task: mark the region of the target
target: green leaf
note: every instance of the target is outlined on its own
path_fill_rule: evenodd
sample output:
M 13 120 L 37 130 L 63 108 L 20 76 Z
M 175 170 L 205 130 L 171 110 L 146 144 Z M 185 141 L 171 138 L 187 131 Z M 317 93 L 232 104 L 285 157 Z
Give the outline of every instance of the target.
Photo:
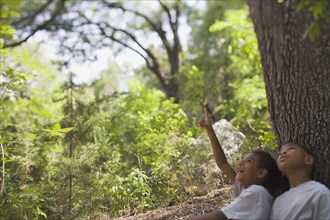
M 6 136 L 5 136 L 1 138 L 0 139 L 0 144 L 4 143 L 6 140 Z
M 308 10 L 312 12 L 314 19 L 315 20 L 317 20 L 322 13 L 323 13 L 323 9 L 324 5 L 320 2 L 315 4 L 311 6 L 310 6 Z
M 39 137 L 37 135 L 32 133 L 28 133 L 28 138 L 32 140 L 36 139 Z
M 61 128 L 60 124 L 58 123 L 57 123 L 53 125 L 52 130 L 55 131 L 59 131 Z
M 50 117 L 51 115 L 51 113 L 47 110 L 43 110 L 45 111 L 36 112 L 41 116 L 46 117 Z
M 62 128 L 57 131 L 59 132 L 66 133 L 74 129 L 74 127 L 68 127 L 66 128 Z
M 229 28 L 233 26 L 234 25 L 230 22 L 224 21 L 215 20 L 217 21 L 212 25 L 210 26 L 209 31 L 212 32 L 221 31 L 227 28 Z
M 61 132 L 52 130 L 50 133 L 52 135 L 61 136 L 64 134 L 62 133 Z
M 305 7 L 306 6 L 310 4 L 310 1 L 302 0 L 301 0 L 297 3 L 296 8 L 296 10 L 299 11 Z
M 20 13 L 13 11 L 11 11 L 10 14 L 11 16 L 16 17 L 20 17 Z
M 6 158 L 3 158 L 0 160 L 6 163 L 12 162 L 16 160 L 11 159 L 4 157 Z
M 232 45 L 229 45 L 228 48 L 228 52 L 230 55 L 233 51 L 233 49 Z
M 25 58 L 29 58 L 30 56 L 29 52 L 27 50 L 23 50 L 22 53 L 22 57 Z
M 308 29 L 308 34 L 309 38 L 313 41 L 319 36 L 319 24 L 318 22 L 314 22 Z

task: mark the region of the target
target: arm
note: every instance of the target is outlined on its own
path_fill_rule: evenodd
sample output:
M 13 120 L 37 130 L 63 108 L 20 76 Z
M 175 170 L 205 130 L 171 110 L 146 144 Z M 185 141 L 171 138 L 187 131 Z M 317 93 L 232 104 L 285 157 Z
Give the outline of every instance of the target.
M 330 193 L 328 190 L 327 192 L 323 194 L 319 197 L 317 199 L 313 205 L 314 207 L 312 208 L 316 210 L 313 211 L 313 219 L 330 219 L 330 213 L 329 209 L 330 205 Z
M 206 108 L 204 108 L 204 117 L 199 123 L 200 126 L 205 129 L 209 137 L 212 147 L 212 148 L 216 163 L 223 173 L 233 182 L 234 182 L 236 175 L 236 173 L 227 161 L 226 157 L 213 129 L 212 125 L 209 118 L 209 115 Z
M 217 210 L 219 211 L 213 211 L 213 212 L 202 215 L 190 217 L 189 216 L 188 220 L 224 220 L 228 219 L 221 210 Z

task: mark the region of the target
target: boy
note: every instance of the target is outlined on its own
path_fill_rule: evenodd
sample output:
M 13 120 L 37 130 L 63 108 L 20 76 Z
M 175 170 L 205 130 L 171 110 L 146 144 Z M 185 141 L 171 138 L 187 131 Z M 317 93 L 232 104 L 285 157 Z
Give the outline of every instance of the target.
M 314 156 L 310 153 L 308 149 L 301 145 L 296 143 L 288 143 L 281 147 L 281 148 L 277 162 L 279 168 L 283 175 L 287 177 L 290 187 L 288 191 L 276 198 L 273 205 L 270 219 L 278 220 L 285 219 L 305 219 L 330 220 L 330 194 L 329 189 L 322 184 L 312 180 L 310 177 L 313 169 L 314 161 Z

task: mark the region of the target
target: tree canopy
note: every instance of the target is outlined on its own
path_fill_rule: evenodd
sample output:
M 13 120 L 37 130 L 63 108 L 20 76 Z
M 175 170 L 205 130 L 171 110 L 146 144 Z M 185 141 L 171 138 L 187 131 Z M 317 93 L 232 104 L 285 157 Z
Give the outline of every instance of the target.
M 196 189 L 201 186 L 196 177 L 203 164 L 209 163 L 212 154 L 209 148 L 194 149 L 190 145 L 203 134 L 197 125 L 205 107 L 209 110 L 213 122 L 225 118 L 246 136 L 241 154 L 257 149 L 267 150 L 276 157 L 278 146 L 288 141 L 304 142 L 319 158 L 316 173 L 317 179 L 329 186 L 328 168 L 329 142 L 327 126 L 329 121 L 329 79 L 328 57 L 329 3 L 325 1 L 274 1 L 274 8 L 268 8 L 262 3 L 234 1 L 229 3 L 224 1 L 106 1 L 27 0 L 23 1 L 3 0 L 1 6 L 0 47 L 1 51 L 0 114 L 1 175 L 0 179 L 1 187 L 0 212 L 2 217 L 10 219 L 73 219 L 98 218 L 105 215 L 111 219 L 122 212 L 140 212 L 173 204 L 197 193 Z M 86 83 L 76 83 L 73 77 L 80 77 L 82 73 L 74 73 L 68 68 L 73 61 L 80 64 L 98 61 L 97 52 L 104 48 L 114 57 L 96 78 Z M 130 72 L 116 61 L 116 57 L 126 51 L 130 51 L 141 57 L 145 64 Z M 260 20 L 259 6 L 270 12 L 267 16 L 269 23 Z M 45 45 L 56 47 L 57 55 L 53 58 Z M 297 24 L 288 18 L 297 15 Z M 97 74 L 96 70 L 91 70 L 90 75 Z M 134 62 L 127 57 L 127 63 Z

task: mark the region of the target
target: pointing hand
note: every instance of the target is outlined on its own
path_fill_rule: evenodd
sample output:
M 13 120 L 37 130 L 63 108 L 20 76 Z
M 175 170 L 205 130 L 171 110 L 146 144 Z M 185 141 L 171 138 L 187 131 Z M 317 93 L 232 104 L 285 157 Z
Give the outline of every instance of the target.
M 212 128 L 211 122 L 210 121 L 209 114 L 206 108 L 204 108 L 204 118 L 202 118 L 199 122 L 200 127 L 206 129 Z

